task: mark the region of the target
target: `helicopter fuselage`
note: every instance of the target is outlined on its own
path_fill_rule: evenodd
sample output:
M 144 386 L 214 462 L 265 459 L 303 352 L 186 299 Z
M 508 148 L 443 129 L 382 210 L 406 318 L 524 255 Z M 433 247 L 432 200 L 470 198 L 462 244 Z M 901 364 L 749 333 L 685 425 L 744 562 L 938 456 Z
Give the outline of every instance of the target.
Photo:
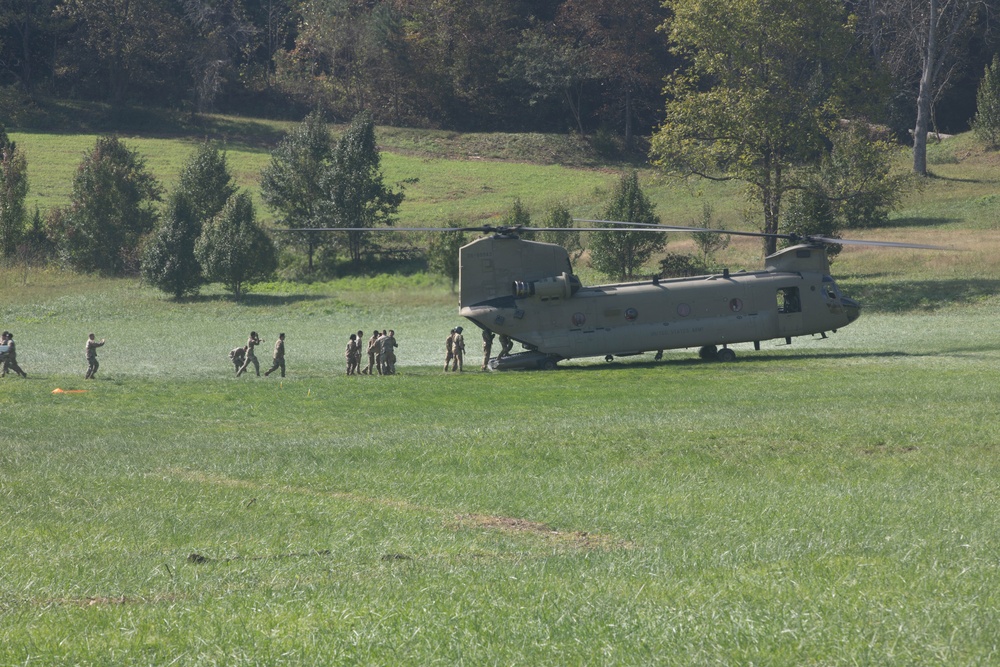
M 768 257 L 764 270 L 646 281 L 583 287 L 574 276 L 565 250 L 559 246 L 500 236 L 481 239 L 462 248 L 460 314 L 481 327 L 520 342 L 526 348 L 556 360 L 598 356 L 619 356 L 671 349 L 716 346 L 802 336 L 837 330 L 858 318 L 860 309 L 857 303 L 842 296 L 830 274 L 825 248 L 807 245 L 793 246 Z

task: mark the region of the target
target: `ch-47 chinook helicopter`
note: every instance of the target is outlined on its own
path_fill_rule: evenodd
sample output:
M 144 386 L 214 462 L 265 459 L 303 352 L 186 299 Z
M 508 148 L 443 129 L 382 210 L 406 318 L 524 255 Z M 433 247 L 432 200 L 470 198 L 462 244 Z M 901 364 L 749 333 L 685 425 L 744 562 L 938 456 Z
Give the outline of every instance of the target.
M 520 343 L 526 351 L 490 359 L 490 369 L 554 369 L 559 361 L 590 357 L 615 358 L 682 348 L 698 348 L 701 359 L 731 362 L 737 357 L 730 344 L 752 342 L 758 351 L 761 341 L 799 337 L 837 331 L 860 317 L 860 304 L 842 295 L 830 272 L 827 244 L 858 244 L 913 248 L 942 249 L 937 246 L 892 242 L 858 241 L 823 237 L 716 230 L 685 227 L 582 220 L 577 222 L 619 225 L 622 231 L 676 232 L 706 231 L 747 236 L 784 238 L 793 244 L 765 258 L 764 269 L 679 278 L 664 278 L 586 287 L 574 274 L 567 250 L 559 245 L 520 239 L 520 229 L 488 226 L 451 229 L 446 231 L 480 231 L 488 234 L 460 248 L 459 314 L 483 329 Z M 524 232 L 551 231 L 609 231 L 609 226 L 590 228 L 523 228 Z M 403 231 L 399 228 L 372 228 L 363 231 Z M 301 230 L 306 231 L 361 231 L 356 229 Z M 410 231 L 445 231 L 425 228 Z

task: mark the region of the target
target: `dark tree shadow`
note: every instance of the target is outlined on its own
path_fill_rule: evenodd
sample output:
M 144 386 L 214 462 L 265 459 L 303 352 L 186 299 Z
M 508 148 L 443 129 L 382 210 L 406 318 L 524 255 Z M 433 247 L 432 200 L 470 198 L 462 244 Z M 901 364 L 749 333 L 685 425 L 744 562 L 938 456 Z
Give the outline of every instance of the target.
M 914 311 L 932 311 L 946 306 L 976 303 L 994 296 L 1000 292 L 1000 279 L 957 279 L 881 282 L 873 280 L 878 275 L 843 278 L 839 282 L 845 294 L 862 304 L 862 312 L 895 313 Z

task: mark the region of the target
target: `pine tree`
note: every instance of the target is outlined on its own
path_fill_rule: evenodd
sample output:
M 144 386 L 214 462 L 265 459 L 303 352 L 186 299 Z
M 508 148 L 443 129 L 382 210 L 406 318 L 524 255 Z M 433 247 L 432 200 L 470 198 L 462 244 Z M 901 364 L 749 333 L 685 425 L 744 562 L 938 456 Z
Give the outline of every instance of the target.
M 277 254 L 273 242 L 256 222 L 252 200 L 247 192 L 239 192 L 230 198 L 221 212 L 213 220 L 206 224 L 196 244 L 195 251 L 205 276 L 209 280 L 221 283 L 239 299 L 251 283 L 268 278 L 277 269 Z
M 594 268 L 607 275 L 616 277 L 620 280 L 630 279 L 647 262 L 654 252 L 661 250 L 666 245 L 666 235 L 660 232 L 626 231 L 593 232 L 590 243 L 591 263 Z M 654 224 L 661 222 L 654 212 L 655 207 L 639 186 L 637 171 L 633 171 L 622 176 L 614 191 L 612 198 L 604 214 L 606 219 L 611 221 Z

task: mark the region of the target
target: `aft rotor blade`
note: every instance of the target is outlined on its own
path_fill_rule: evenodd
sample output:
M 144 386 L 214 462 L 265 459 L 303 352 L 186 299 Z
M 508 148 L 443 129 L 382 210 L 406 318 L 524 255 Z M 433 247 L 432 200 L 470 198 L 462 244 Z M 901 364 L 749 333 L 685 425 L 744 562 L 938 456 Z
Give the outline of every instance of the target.
M 820 236 L 806 236 L 804 240 L 820 242 L 826 244 L 880 246 L 884 247 L 907 248 L 937 250 L 953 250 L 944 246 L 901 242 L 879 241 L 852 239 L 842 239 Z

